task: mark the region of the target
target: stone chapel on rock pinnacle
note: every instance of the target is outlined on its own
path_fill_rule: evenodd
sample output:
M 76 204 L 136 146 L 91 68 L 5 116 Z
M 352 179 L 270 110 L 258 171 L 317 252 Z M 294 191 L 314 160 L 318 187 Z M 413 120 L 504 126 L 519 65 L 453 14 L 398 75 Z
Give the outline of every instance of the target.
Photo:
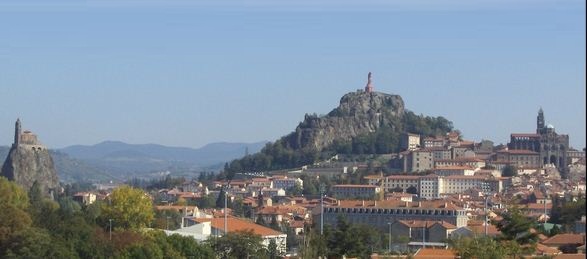
M 1 175 L 12 181 L 14 181 L 28 191 L 33 185 L 36 181 L 45 195 L 50 197 L 56 190 L 59 186 L 56 170 L 51 156 L 47 147 L 42 144 L 38 141 L 37 136 L 28 130 L 22 131 L 20 119 L 17 119 L 15 126 L 14 142 L 4 163 L 1 170 Z

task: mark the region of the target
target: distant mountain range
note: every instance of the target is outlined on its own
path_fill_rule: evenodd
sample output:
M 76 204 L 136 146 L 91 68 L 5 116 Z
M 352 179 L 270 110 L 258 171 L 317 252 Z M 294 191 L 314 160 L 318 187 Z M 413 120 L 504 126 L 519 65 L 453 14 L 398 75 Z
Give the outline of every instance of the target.
M 56 150 L 52 150 L 51 154 L 53 158 L 61 181 L 67 182 L 85 180 L 93 181 L 108 180 L 122 180 L 134 177 L 147 178 L 162 176 L 168 173 L 190 176 L 199 171 L 213 171 L 221 169 L 224 163 L 244 156 L 246 151 L 252 154 L 261 150 L 267 142 L 265 141 L 253 143 L 228 143 L 224 142 L 208 144 L 200 148 L 172 147 L 154 144 L 129 144 L 118 141 L 106 141 L 91 146 L 81 145 L 76 145 Z M 4 162 L 10 147 L 0 147 L 0 161 Z

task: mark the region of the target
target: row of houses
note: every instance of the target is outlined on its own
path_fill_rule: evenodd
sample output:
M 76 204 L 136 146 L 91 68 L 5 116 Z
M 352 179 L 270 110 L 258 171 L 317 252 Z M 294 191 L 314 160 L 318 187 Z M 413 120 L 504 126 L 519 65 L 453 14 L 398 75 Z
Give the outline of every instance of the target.
M 418 194 L 421 199 L 437 199 L 449 194 L 454 194 L 463 193 L 470 189 L 477 189 L 486 192 L 498 193 L 504 190 L 510 183 L 510 177 L 496 177 L 491 174 L 471 175 L 461 175 L 453 174 L 443 175 L 432 174 L 423 176 L 413 175 L 392 175 L 388 176 L 376 175 L 372 175 L 364 177 L 370 186 L 380 186 L 384 192 L 409 192 L 414 194 Z

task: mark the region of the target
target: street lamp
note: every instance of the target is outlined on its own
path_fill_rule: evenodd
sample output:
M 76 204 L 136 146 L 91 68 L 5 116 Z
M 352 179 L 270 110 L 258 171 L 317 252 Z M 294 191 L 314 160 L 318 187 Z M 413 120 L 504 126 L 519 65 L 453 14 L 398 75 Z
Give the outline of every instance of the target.
M 324 196 L 325 186 L 322 182 L 320 185 L 320 206 L 321 214 L 320 212 L 321 218 L 320 231 L 320 235 L 323 235 L 324 216 L 323 198 Z
M 228 233 L 227 224 L 227 201 L 228 195 L 226 190 L 225 189 L 224 196 L 224 234 L 226 235 Z
M 392 235 L 391 237 L 392 227 L 392 223 L 390 222 L 386 223 L 389 225 L 389 233 L 388 248 L 390 255 L 391 253 L 391 241 Z
M 113 239 L 112 238 L 112 219 L 109 219 L 109 240 Z

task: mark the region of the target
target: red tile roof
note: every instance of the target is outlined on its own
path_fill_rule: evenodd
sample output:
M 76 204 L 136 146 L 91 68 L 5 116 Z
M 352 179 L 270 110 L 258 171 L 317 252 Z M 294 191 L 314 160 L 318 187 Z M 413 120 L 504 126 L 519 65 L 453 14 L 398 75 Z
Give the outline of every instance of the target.
M 444 170 L 474 170 L 475 168 L 471 166 L 460 166 L 456 165 L 458 166 L 439 166 L 434 169 L 435 171 Z
M 585 254 L 560 254 L 556 256 L 555 255 L 554 259 L 586 259 Z
M 457 258 L 457 255 L 455 251 L 447 249 L 424 248 L 421 248 L 414 254 L 413 258 L 427 258 L 442 259 Z
M 269 236 L 282 235 L 283 233 L 274 230 L 254 223 L 249 221 L 232 217 L 227 217 L 227 224 L 228 232 L 234 232 L 239 231 L 252 230 L 256 234 L 263 236 Z M 199 223 L 207 222 L 211 222 L 211 227 L 224 231 L 224 218 L 194 218 L 193 220 Z
M 418 228 L 427 227 L 429 228 L 436 224 L 440 224 L 442 226 L 447 229 L 456 229 L 456 226 L 444 221 L 435 221 L 415 220 L 399 220 L 400 223 L 412 228 Z
M 372 201 L 368 200 L 340 200 L 338 201 L 340 204 L 325 205 L 325 207 L 331 207 L 354 208 L 413 208 L 436 209 L 440 209 L 444 208 L 452 210 L 458 210 L 463 209 L 450 202 L 446 202 L 443 200 L 437 200 L 414 202 L 407 202 L 396 199 L 393 200 Z
M 551 209 L 552 207 L 552 203 L 546 203 L 546 206 L 542 203 L 529 203 L 524 206 L 528 209 L 544 209 L 546 207 L 546 209 Z
M 480 234 L 484 234 L 485 232 L 485 225 L 479 224 L 481 225 L 468 225 L 467 228 L 468 228 L 475 233 Z M 494 225 L 490 224 L 487 227 L 487 231 L 488 235 L 493 236 L 495 236 L 501 234 L 501 233 Z
M 549 247 L 541 244 L 537 242 L 536 246 L 536 250 L 539 255 L 556 255 L 562 253 L 558 249 Z
M 333 185 L 332 188 L 376 188 L 379 186 L 369 185 L 365 185 L 347 184 L 342 184 L 338 185 Z
M 557 235 L 550 237 L 550 238 L 543 241 L 542 244 L 550 246 L 558 246 L 568 244 L 584 244 L 584 234 L 557 234 Z

